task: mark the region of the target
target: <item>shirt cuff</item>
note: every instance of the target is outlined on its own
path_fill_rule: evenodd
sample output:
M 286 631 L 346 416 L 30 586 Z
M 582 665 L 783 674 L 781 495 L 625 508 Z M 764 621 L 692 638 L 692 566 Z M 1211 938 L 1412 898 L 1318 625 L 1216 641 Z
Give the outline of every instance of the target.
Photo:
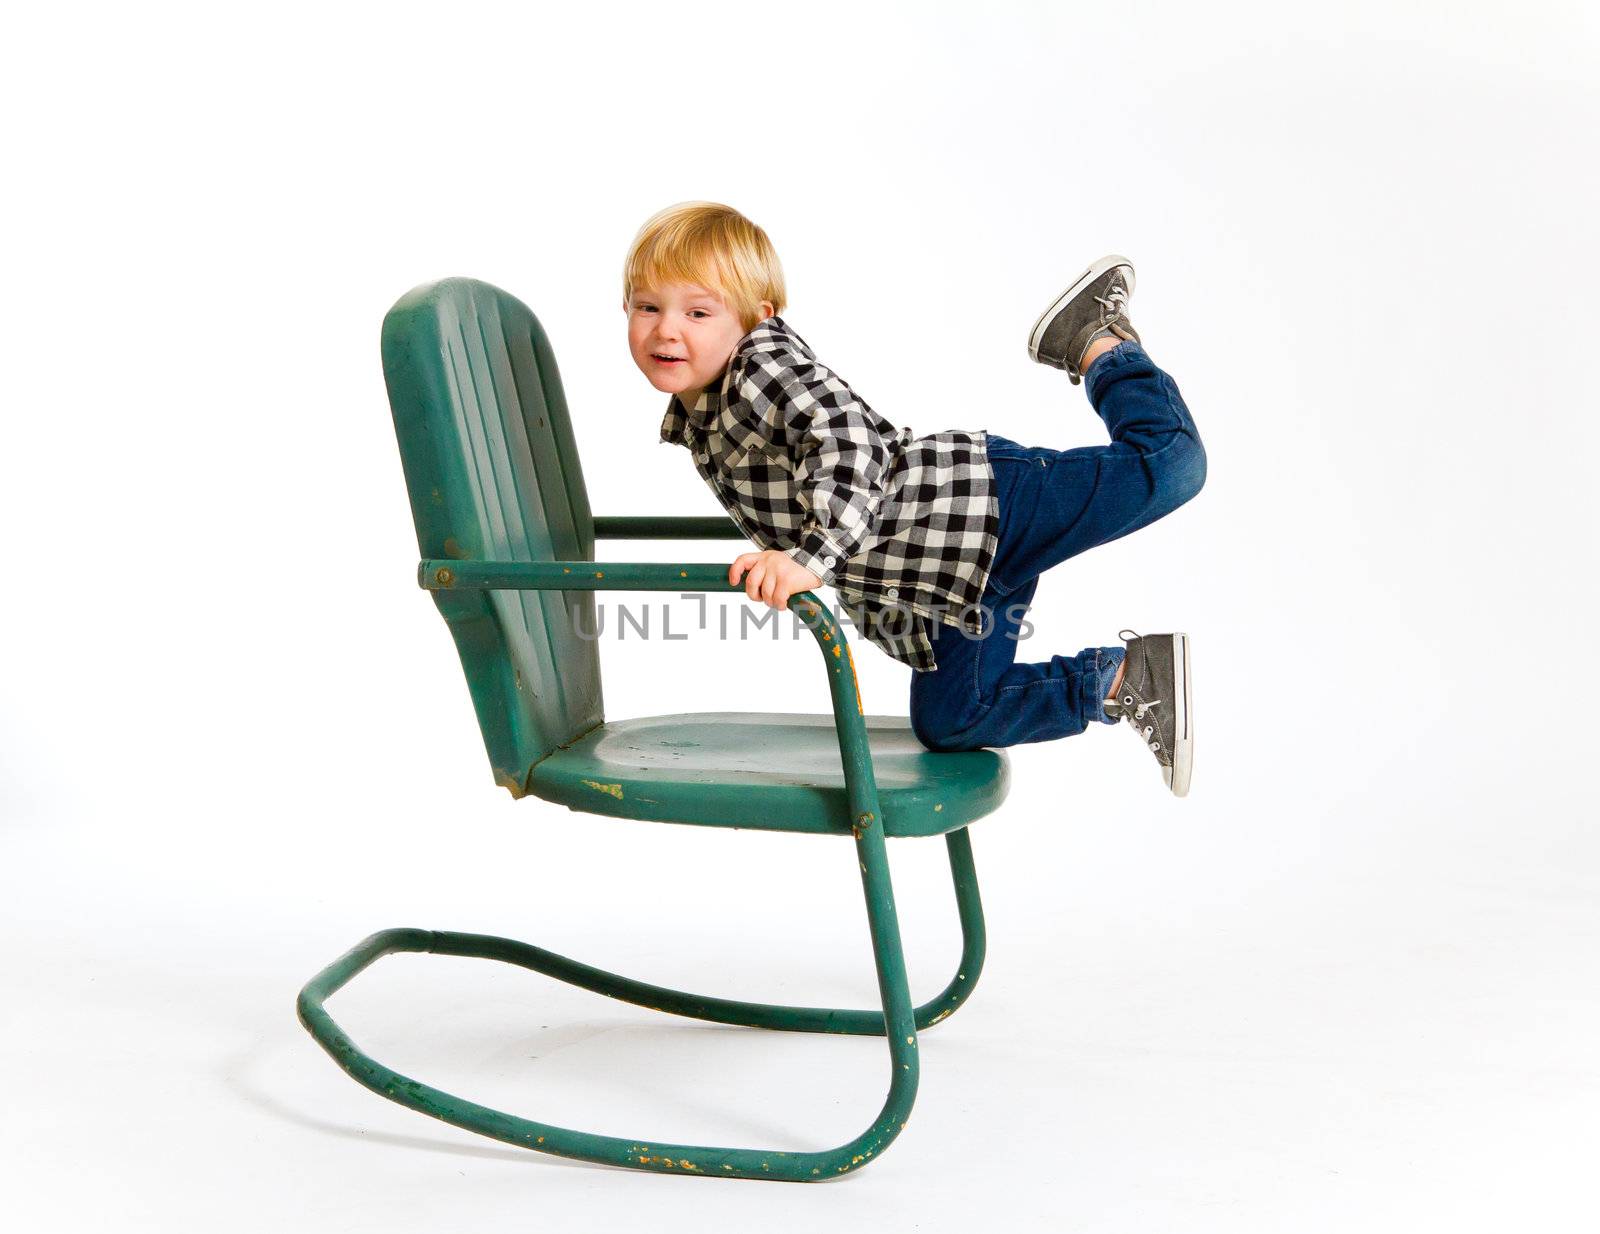
M 838 570 L 844 565 L 845 556 L 818 530 L 814 529 L 805 533 L 797 547 L 783 550 L 794 561 L 817 576 L 825 585 L 834 585 Z

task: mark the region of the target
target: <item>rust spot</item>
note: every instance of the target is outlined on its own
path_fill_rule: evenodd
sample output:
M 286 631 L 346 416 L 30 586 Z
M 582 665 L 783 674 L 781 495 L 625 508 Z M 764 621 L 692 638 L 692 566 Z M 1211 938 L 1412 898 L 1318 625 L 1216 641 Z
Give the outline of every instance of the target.
M 689 1170 L 695 1170 L 699 1168 L 695 1163 L 681 1158 L 678 1163 L 680 1167 Z
M 454 537 L 447 537 L 444 542 L 444 551 L 446 556 L 455 559 L 461 559 L 469 556 Z
M 859 683 L 853 659 L 853 651 L 847 645 L 846 650 L 852 674 L 852 678 L 855 689 L 856 698 L 858 709 L 858 714 L 864 715 L 859 687 Z
M 495 782 L 500 786 L 508 790 L 514 798 L 522 798 L 525 794 L 525 787 L 522 780 L 511 774 L 497 768 L 495 772 Z
M 435 573 L 435 580 L 438 585 L 444 587 L 448 587 L 452 586 L 455 578 L 454 572 L 448 567 L 439 567 Z
M 571 569 L 567 567 L 563 567 L 563 574 L 571 574 Z
M 949 1016 L 953 1009 L 947 1008 L 942 1010 L 929 1021 L 929 1026 L 936 1024 Z
M 597 571 L 593 574 L 596 579 L 600 579 L 604 577 L 604 571 Z
M 687 577 L 687 572 L 680 570 L 680 577 Z
M 941 812 L 943 808 L 943 803 L 936 803 L 934 807 L 934 812 Z
M 841 654 L 841 649 L 839 645 L 835 644 L 832 649 L 833 654 L 837 659 Z
M 542 1144 L 546 1138 L 541 1135 L 536 1138 L 536 1143 Z
M 613 796 L 620 801 L 624 796 L 622 785 L 618 783 L 604 783 L 586 779 L 581 782 L 597 791 Z

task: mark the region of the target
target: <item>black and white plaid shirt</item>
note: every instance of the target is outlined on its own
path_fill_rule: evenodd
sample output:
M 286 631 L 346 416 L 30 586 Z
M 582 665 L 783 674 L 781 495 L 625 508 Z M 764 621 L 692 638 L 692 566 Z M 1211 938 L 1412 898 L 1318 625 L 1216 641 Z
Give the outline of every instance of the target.
M 839 377 L 818 363 L 807 345 L 777 316 L 761 322 L 740 341 L 721 383 L 700 393 L 689 405 L 674 395 L 661 426 L 661 440 L 687 447 L 698 470 L 742 531 L 761 548 L 779 549 L 839 592 L 857 629 L 892 657 L 924 672 L 936 668 L 927 623 L 932 618 L 977 634 L 984 628 L 979 604 L 995 554 L 998 509 L 985 432 L 952 430 L 918 438 L 882 419 Z

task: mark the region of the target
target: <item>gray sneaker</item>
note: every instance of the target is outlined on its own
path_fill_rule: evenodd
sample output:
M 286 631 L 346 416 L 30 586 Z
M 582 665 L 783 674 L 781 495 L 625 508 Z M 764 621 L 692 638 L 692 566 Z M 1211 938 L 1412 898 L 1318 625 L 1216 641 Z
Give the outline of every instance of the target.
M 1193 749 L 1192 694 L 1188 635 L 1179 632 L 1142 637 L 1127 629 L 1120 633 L 1127 646 L 1123 679 L 1115 698 L 1104 704 L 1107 713 L 1131 723 L 1160 763 L 1164 779 L 1175 796 L 1185 796 L 1189 788 L 1192 771 Z
M 1132 263 L 1122 256 L 1108 255 L 1091 264 L 1067 290 L 1039 318 L 1029 339 L 1029 356 L 1033 361 L 1066 370 L 1073 384 L 1081 383 L 1083 355 L 1095 339 L 1110 336 L 1139 342 L 1126 312 L 1136 282 Z

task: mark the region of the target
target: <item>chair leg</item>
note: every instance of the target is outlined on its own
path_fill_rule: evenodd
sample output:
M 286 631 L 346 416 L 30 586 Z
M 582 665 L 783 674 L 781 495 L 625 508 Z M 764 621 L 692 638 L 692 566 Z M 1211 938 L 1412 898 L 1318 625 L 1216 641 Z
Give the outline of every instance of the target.
M 923 1030 L 947 1018 L 963 1005 L 970 996 L 983 967 L 986 954 L 986 932 L 968 829 L 963 827 L 945 835 L 963 938 L 962 956 L 956 974 L 942 992 L 915 1009 L 917 1029 Z
M 964 828 L 946 835 L 964 940 L 961 968 L 945 990 L 918 1008 L 911 1006 L 882 826 L 869 823 L 854 830 L 882 1003 L 881 1011 L 780 1006 L 706 997 L 635 981 L 527 944 L 492 936 L 396 928 L 373 935 L 319 973 L 301 992 L 297 1008 L 304 1027 L 351 1077 L 378 1094 L 445 1122 L 513 1144 L 563 1156 L 629 1168 L 792 1181 L 817 1181 L 856 1170 L 882 1152 L 905 1126 L 918 1086 L 916 1031 L 949 1016 L 969 995 L 984 958 L 984 931 L 969 839 Z M 375 960 L 396 952 L 423 952 L 494 959 L 524 967 L 596 992 L 658 1010 L 714 1022 L 803 1031 L 885 1035 L 886 1023 L 891 1062 L 890 1090 L 880 1115 L 865 1132 L 833 1150 L 809 1153 L 636 1142 L 523 1119 L 444 1092 L 393 1071 L 361 1052 L 325 1010 L 324 1002 Z

